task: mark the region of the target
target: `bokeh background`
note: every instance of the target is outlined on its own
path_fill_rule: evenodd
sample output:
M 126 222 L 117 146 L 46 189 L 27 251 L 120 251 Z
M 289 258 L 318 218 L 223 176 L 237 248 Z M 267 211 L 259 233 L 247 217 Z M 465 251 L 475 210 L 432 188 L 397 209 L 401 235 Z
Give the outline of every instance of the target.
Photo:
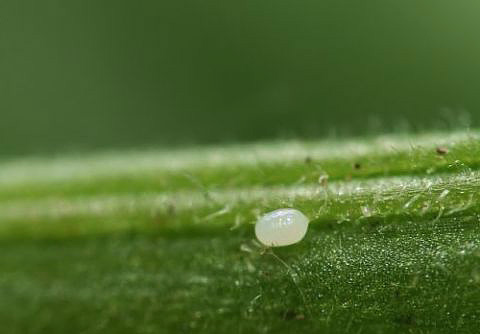
M 366 133 L 413 130 L 458 126 L 476 126 L 480 107 L 480 1 L 404 0 L 361 1 L 343 0 L 173 0 L 0 0 L 0 155 L 5 156 L 82 150 L 246 141 L 283 137 L 312 137 L 361 135 Z

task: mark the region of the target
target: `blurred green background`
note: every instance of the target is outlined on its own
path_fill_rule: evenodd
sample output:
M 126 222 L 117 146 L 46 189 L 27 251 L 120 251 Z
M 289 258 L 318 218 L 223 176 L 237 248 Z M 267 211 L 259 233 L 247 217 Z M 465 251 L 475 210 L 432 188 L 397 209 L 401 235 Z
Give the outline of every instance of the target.
M 0 152 L 3 156 L 91 149 L 246 141 L 278 137 L 321 137 L 332 134 L 357 135 L 372 132 L 476 124 L 480 101 L 480 1 L 388 0 L 376 1 L 314 0 L 215 0 L 141 1 L 107 0 L 0 0 Z

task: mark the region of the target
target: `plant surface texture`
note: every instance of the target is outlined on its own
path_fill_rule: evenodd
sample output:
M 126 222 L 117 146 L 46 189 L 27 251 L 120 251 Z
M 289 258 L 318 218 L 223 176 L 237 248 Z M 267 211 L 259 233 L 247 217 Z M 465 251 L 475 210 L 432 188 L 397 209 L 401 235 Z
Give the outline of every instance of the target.
M 289 141 L 169 150 L 127 151 L 14 159 L 0 162 L 0 333 L 297 333 L 477 333 L 480 325 L 480 131 L 394 135 L 353 140 Z M 254 224 L 261 215 L 279 208 L 296 208 L 311 219 L 306 237 L 296 245 L 267 249 L 255 241 Z

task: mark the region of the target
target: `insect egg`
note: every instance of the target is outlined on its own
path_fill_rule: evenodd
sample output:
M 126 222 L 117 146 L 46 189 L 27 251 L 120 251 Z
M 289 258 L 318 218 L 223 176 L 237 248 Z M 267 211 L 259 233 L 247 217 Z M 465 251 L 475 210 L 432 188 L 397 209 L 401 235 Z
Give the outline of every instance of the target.
M 282 208 L 268 213 L 261 217 L 257 222 L 255 226 L 255 233 L 258 240 L 265 245 L 274 247 L 291 245 L 301 241 L 307 232 L 309 220 L 303 213 L 295 209 L 287 208 Z

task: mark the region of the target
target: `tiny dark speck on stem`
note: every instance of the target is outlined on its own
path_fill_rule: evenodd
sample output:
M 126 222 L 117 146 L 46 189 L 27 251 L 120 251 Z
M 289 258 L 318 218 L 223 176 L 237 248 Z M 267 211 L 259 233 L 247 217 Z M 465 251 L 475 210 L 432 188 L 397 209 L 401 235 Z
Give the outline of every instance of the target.
M 439 155 L 444 155 L 448 153 L 448 148 L 440 146 L 436 148 L 436 153 Z
M 361 164 L 359 162 L 355 162 L 357 163 L 354 163 L 353 167 L 356 171 L 357 170 L 361 169 Z
M 281 317 L 285 320 L 304 320 L 305 318 L 305 316 L 304 315 L 293 310 L 289 309 L 281 313 Z
M 173 204 L 169 204 L 167 207 L 167 213 L 170 217 L 171 216 L 175 215 L 176 211 L 176 209 L 174 205 Z

